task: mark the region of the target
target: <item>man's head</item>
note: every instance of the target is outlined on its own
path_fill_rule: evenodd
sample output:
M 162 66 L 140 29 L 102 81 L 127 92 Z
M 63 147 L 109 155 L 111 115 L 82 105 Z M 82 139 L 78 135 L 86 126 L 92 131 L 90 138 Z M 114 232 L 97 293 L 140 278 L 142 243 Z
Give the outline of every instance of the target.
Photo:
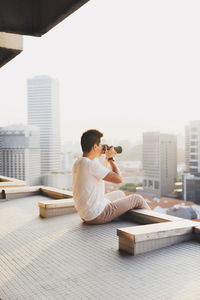
M 101 137 L 103 137 L 103 134 L 99 131 L 94 129 L 90 129 L 83 133 L 81 137 L 81 144 L 82 150 L 83 152 L 89 154 L 87 153 L 93 152 L 96 157 L 99 157 L 102 153 L 102 147 L 100 143 L 101 141 Z

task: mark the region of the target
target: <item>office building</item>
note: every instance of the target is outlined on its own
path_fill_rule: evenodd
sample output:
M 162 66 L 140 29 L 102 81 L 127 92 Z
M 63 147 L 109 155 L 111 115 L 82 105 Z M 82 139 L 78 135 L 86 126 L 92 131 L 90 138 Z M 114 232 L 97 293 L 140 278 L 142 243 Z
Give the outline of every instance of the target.
M 162 134 L 158 132 L 148 132 L 143 134 L 143 169 L 144 173 L 143 186 L 144 193 L 147 193 L 153 196 L 159 196 L 157 197 L 165 196 L 170 193 L 174 190 L 174 184 L 176 180 L 177 170 L 177 143 L 175 135 L 166 134 Z
M 60 171 L 61 166 L 60 145 L 59 107 L 59 92 L 58 81 L 48 76 L 37 76 L 28 80 L 28 124 L 38 126 L 40 129 L 40 138 L 41 160 L 41 174 L 48 174 L 48 173 Z
M 39 128 L 33 126 L 17 125 L 13 125 L 9 126 L 0 128 L 0 174 L 4 176 L 10 177 L 26 181 L 26 185 L 35 185 L 40 184 L 40 141 Z
M 189 125 L 185 127 L 185 157 L 186 171 L 192 174 L 200 173 L 200 121 L 191 121 Z

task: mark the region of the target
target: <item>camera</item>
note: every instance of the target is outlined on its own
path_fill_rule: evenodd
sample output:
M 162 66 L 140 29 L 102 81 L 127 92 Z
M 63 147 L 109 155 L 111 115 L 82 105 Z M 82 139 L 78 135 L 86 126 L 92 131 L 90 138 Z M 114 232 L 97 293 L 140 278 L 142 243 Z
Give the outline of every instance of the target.
M 111 146 L 106 145 L 108 144 L 103 144 L 102 146 L 102 150 L 104 154 L 106 150 L 106 147 L 108 151 L 111 147 L 113 147 L 115 151 L 119 154 L 120 153 L 122 153 L 122 147 L 120 146 L 115 147 Z

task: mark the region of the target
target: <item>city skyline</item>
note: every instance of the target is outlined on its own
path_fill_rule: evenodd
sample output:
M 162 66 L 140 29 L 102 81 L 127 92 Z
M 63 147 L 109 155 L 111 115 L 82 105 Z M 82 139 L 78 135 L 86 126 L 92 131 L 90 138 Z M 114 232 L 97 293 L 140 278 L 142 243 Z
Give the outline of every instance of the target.
M 108 3 L 104 0 L 100 2 L 95 0 L 89 2 L 41 38 L 24 37 L 24 52 L 1 69 L 0 76 L 0 95 L 1 113 L 0 126 L 18 123 L 27 123 L 26 106 L 26 80 L 37 75 L 46 75 L 58 79 L 60 83 L 61 116 L 60 120 L 62 141 L 67 140 L 79 140 L 81 133 L 90 128 L 96 128 L 103 131 L 105 138 L 113 138 L 135 140 L 142 140 L 142 132 L 149 131 L 159 131 L 173 134 L 184 133 L 184 126 L 192 120 L 199 120 L 199 113 L 195 108 L 200 98 L 199 82 L 200 78 L 199 72 L 200 62 L 199 54 L 200 44 L 197 38 L 200 21 L 198 15 L 200 5 L 196 0 L 191 7 L 187 1 L 170 1 L 166 3 L 160 3 L 159 1 L 139 3 L 127 0 L 126 8 L 121 6 L 121 1 L 112 0 Z

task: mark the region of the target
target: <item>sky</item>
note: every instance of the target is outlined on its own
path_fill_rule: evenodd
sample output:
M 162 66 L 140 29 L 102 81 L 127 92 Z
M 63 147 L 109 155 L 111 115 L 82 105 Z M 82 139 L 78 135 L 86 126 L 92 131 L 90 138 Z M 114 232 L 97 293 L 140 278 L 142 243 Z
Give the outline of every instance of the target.
M 48 75 L 59 80 L 60 86 L 60 123 L 62 140 L 78 140 L 83 131 L 92 128 L 97 128 L 103 132 L 105 138 L 128 139 L 132 141 L 142 140 L 142 132 L 149 131 L 157 131 L 171 133 L 184 133 L 184 127 L 192 120 L 200 120 L 200 111 L 197 109 L 200 97 L 200 41 L 199 37 L 200 23 L 199 13 L 200 7 L 200 1 L 170 0 L 165 1 L 151 0 L 91 0 L 86 4 L 42 37 L 24 37 L 24 51 L 14 59 L 0 69 L 0 105 L 1 109 L 0 126 L 6 126 L 10 124 L 27 122 L 27 79 L 39 75 Z

